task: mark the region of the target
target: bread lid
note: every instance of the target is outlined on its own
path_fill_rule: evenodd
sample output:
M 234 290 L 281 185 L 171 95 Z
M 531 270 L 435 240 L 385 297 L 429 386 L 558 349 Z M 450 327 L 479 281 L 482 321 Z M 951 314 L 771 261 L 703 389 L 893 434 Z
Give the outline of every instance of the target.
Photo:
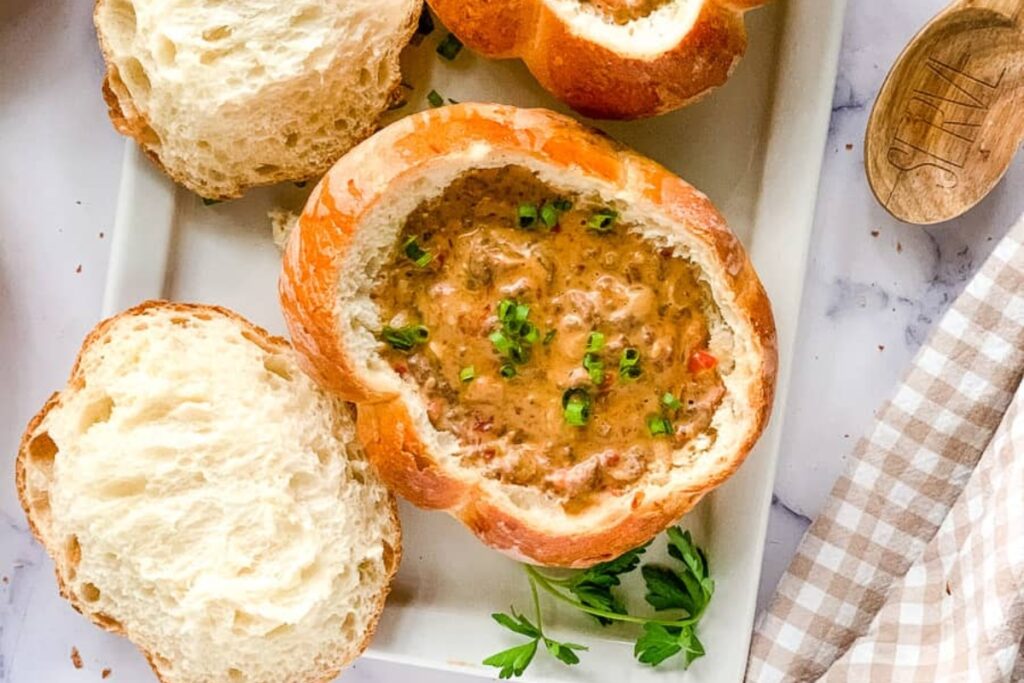
M 597 118 L 632 119 L 657 115 L 688 105 L 725 82 L 744 53 L 747 39 L 742 14 L 765 0 L 427 0 L 446 26 L 471 48 L 491 58 L 521 58 L 543 87 L 583 115 Z
M 141 649 L 164 683 L 220 681 L 317 682 L 331 679 L 366 647 L 375 627 L 400 555 L 400 535 L 394 499 L 376 477 L 357 442 L 349 406 L 320 391 L 301 371 L 288 344 L 222 308 L 151 301 L 101 323 L 87 338 L 66 387 L 51 398 L 26 429 L 16 461 L 18 492 L 32 530 L 54 560 L 60 592 L 77 610 L 103 628 L 126 636 Z
M 312 194 L 286 249 L 279 288 L 285 319 L 306 368 L 325 387 L 359 403 L 358 434 L 386 483 L 415 504 L 455 514 L 488 544 L 517 558 L 548 565 L 583 566 L 609 559 L 657 534 L 737 469 L 763 428 L 771 408 L 776 368 L 776 340 L 770 305 L 742 246 L 706 197 L 655 163 L 564 117 L 548 111 L 465 103 L 421 113 L 387 127 L 339 161 Z M 614 282 L 601 292 L 606 308 L 581 319 L 582 306 L 567 305 L 552 314 L 557 285 L 514 287 L 541 259 L 587 272 L 590 244 L 606 245 L 594 252 L 631 254 L 666 267 L 670 282 L 654 282 L 642 272 L 629 291 L 660 304 L 677 289 L 694 300 L 670 314 L 697 320 L 695 332 L 638 317 L 633 322 L 618 320 Z M 494 240 L 511 240 L 514 266 L 482 288 L 460 293 L 456 241 L 484 233 Z M 616 214 L 613 234 L 592 236 L 587 225 L 560 225 L 549 232 L 523 230 L 516 204 L 532 197 L 539 224 L 556 196 L 594 215 L 601 206 Z M 514 367 L 517 376 L 502 385 L 496 374 L 510 357 L 491 336 L 502 328 L 504 298 L 526 305 L 534 328 L 531 359 Z M 386 343 L 385 327 L 402 323 L 385 301 L 415 300 L 428 328 L 429 342 L 404 358 Z M 436 258 L 397 298 L 386 289 L 406 268 L 417 277 L 410 240 L 431 230 L 437 233 L 416 245 Z M 575 430 L 559 397 L 583 386 L 591 396 L 594 419 Z M 590 332 L 604 333 L 606 347 L 596 350 L 606 370 L 599 383 L 584 366 Z M 711 392 L 701 418 L 690 417 L 689 406 L 664 407 L 658 402 L 670 388 L 677 399 Z M 644 374 L 632 384 L 619 374 L 625 347 L 637 347 Z M 453 189 L 471 185 L 484 193 L 465 204 L 444 204 Z M 650 322 L 675 350 L 660 354 L 642 334 Z M 493 426 L 493 433 L 471 435 L 467 426 L 474 415 Z M 616 413 L 611 432 L 593 433 L 608 409 Z M 488 183 L 523 182 L 528 189 L 505 188 L 488 197 Z M 476 383 L 486 381 L 498 397 L 475 398 Z M 465 383 L 453 375 L 472 362 L 477 378 Z M 520 476 L 525 451 L 535 463 L 535 476 Z M 616 278 L 624 268 L 612 265 L 592 281 Z M 698 352 L 713 356 L 708 368 L 691 367 Z M 558 332 L 549 349 L 538 339 L 550 329 Z M 635 397 L 638 385 L 648 392 L 630 407 L 622 397 Z M 561 219 L 590 222 L 567 208 Z M 465 313 L 475 306 L 481 314 L 469 322 Z M 622 477 L 608 473 L 622 467 L 632 472 Z M 573 334 L 577 346 L 560 347 Z M 557 238 L 557 251 L 542 251 Z M 555 447 L 572 453 L 555 457 Z M 628 250 L 615 244 L 630 239 Z

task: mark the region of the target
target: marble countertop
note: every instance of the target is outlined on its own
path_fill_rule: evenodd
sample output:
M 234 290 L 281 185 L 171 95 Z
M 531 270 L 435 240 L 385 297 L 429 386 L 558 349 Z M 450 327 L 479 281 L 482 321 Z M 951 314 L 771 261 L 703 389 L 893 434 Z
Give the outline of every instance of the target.
M 848 455 L 933 325 L 1024 207 L 1024 155 L 990 197 L 964 218 L 933 228 L 904 226 L 890 218 L 873 200 L 863 174 L 862 141 L 870 106 L 890 64 L 915 31 L 946 3 L 941 0 L 856 0 L 849 7 L 819 199 L 791 391 L 761 583 L 760 603 L 765 604 L 810 520 L 817 514 Z M 22 426 L 53 388 L 61 385 L 82 338 L 98 319 L 124 142 L 110 128 L 98 91 L 102 68 L 89 18 L 92 3 L 78 0 L 5 0 L 0 7 L 0 294 L 0 364 L 5 390 L 0 396 L 0 471 L 10 473 Z M 41 681 L 39 662 L 65 661 L 60 681 L 99 680 L 104 669 L 111 669 L 110 680 L 144 680 L 145 664 L 131 645 L 88 624 L 57 596 L 50 563 L 29 535 L 10 476 L 0 477 L 0 683 Z M 410 670 L 394 665 L 360 661 L 345 679 L 351 683 L 409 680 Z M 458 676 L 417 672 L 414 680 L 429 683 L 469 680 Z M 72 647 L 80 653 L 81 670 L 72 666 Z

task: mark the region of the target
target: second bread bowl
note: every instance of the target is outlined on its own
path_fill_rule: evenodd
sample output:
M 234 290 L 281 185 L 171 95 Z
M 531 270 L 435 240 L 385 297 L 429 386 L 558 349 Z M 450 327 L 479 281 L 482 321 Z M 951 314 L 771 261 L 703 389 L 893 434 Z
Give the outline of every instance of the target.
M 768 420 L 777 370 L 775 332 L 769 301 L 741 245 L 707 197 L 662 167 L 557 113 L 495 105 L 464 104 L 423 112 L 392 125 L 346 155 L 315 189 L 286 248 L 279 290 L 286 322 L 307 369 L 322 385 L 358 403 L 358 433 L 383 479 L 402 495 L 421 507 L 446 510 L 460 519 L 485 543 L 517 558 L 545 565 L 580 567 L 607 560 L 649 539 L 684 514 L 739 467 Z

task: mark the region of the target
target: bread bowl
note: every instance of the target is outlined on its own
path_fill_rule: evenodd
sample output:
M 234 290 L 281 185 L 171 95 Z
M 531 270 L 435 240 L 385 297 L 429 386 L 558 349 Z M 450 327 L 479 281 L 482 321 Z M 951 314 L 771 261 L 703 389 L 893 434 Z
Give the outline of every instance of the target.
M 543 87 L 583 115 L 597 118 L 630 119 L 654 116 L 688 105 L 724 83 L 746 50 L 746 33 L 743 18 L 745 12 L 766 0 L 427 0 L 439 17 L 466 45 L 489 58 L 521 58 Z
M 400 558 L 400 532 L 394 498 L 375 475 L 356 439 L 351 407 L 318 389 L 301 371 L 289 345 L 229 311 L 211 306 L 149 302 L 102 322 L 86 339 L 66 387 L 51 397 L 25 430 L 16 460 L 17 491 L 31 528 L 53 559 L 60 591 L 73 607 L 101 627 L 127 637 L 140 648 L 163 683 L 276 682 L 316 683 L 331 680 L 368 645 Z
M 446 510 L 464 522 L 484 543 L 519 559 L 546 565 L 580 567 L 608 559 L 644 542 L 686 512 L 737 469 L 766 424 L 772 403 L 777 361 L 775 331 L 769 301 L 742 246 L 708 198 L 664 168 L 560 114 L 498 105 L 464 104 L 423 112 L 390 125 L 343 157 L 315 188 L 286 247 L 279 288 L 284 318 L 307 370 L 324 387 L 358 403 L 358 434 L 384 481 L 419 507 Z
M 173 179 L 204 198 L 223 199 L 238 197 L 251 187 L 319 176 L 344 152 L 371 133 L 395 97 L 401 78 L 399 54 L 412 37 L 422 5 L 420 0 L 297 0 L 282 3 L 269 0 L 228 0 L 217 2 L 190 0 L 96 0 L 94 20 L 106 68 L 103 91 L 115 129 L 137 141 L 149 157 Z

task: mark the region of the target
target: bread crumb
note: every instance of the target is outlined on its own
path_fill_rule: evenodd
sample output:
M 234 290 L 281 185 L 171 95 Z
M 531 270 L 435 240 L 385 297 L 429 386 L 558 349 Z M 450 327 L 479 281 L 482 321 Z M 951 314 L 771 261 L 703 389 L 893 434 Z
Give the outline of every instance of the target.
M 880 230 L 875 229 L 870 232 L 871 236 L 877 238 L 880 234 Z
M 854 146 L 852 143 L 847 143 L 845 147 L 847 151 L 853 150 Z
M 99 232 L 99 238 L 102 239 L 103 239 L 105 235 L 104 232 Z
M 879 351 L 883 351 L 885 350 L 885 346 L 883 345 L 878 345 L 878 349 Z
M 292 230 L 297 224 L 299 218 L 299 214 L 285 209 L 276 208 L 268 211 L 268 217 L 271 223 L 273 241 L 282 251 Z
M 104 668 L 101 673 L 101 677 L 102 679 L 106 679 L 111 675 L 112 671 L 110 668 Z
M 897 253 L 901 253 L 903 251 L 903 247 L 900 241 L 899 243 L 899 240 L 896 244 L 896 249 Z
M 83 265 L 79 264 L 76 269 L 75 272 L 77 273 L 81 273 L 82 271 L 82 266 Z
M 9 583 L 9 579 L 7 576 L 3 576 L 2 579 L 1 578 L 3 584 L 7 584 Z
M 83 666 L 82 660 L 79 652 L 77 648 L 73 646 L 71 649 L 71 653 L 70 655 L 71 661 L 75 669 L 81 669 Z

